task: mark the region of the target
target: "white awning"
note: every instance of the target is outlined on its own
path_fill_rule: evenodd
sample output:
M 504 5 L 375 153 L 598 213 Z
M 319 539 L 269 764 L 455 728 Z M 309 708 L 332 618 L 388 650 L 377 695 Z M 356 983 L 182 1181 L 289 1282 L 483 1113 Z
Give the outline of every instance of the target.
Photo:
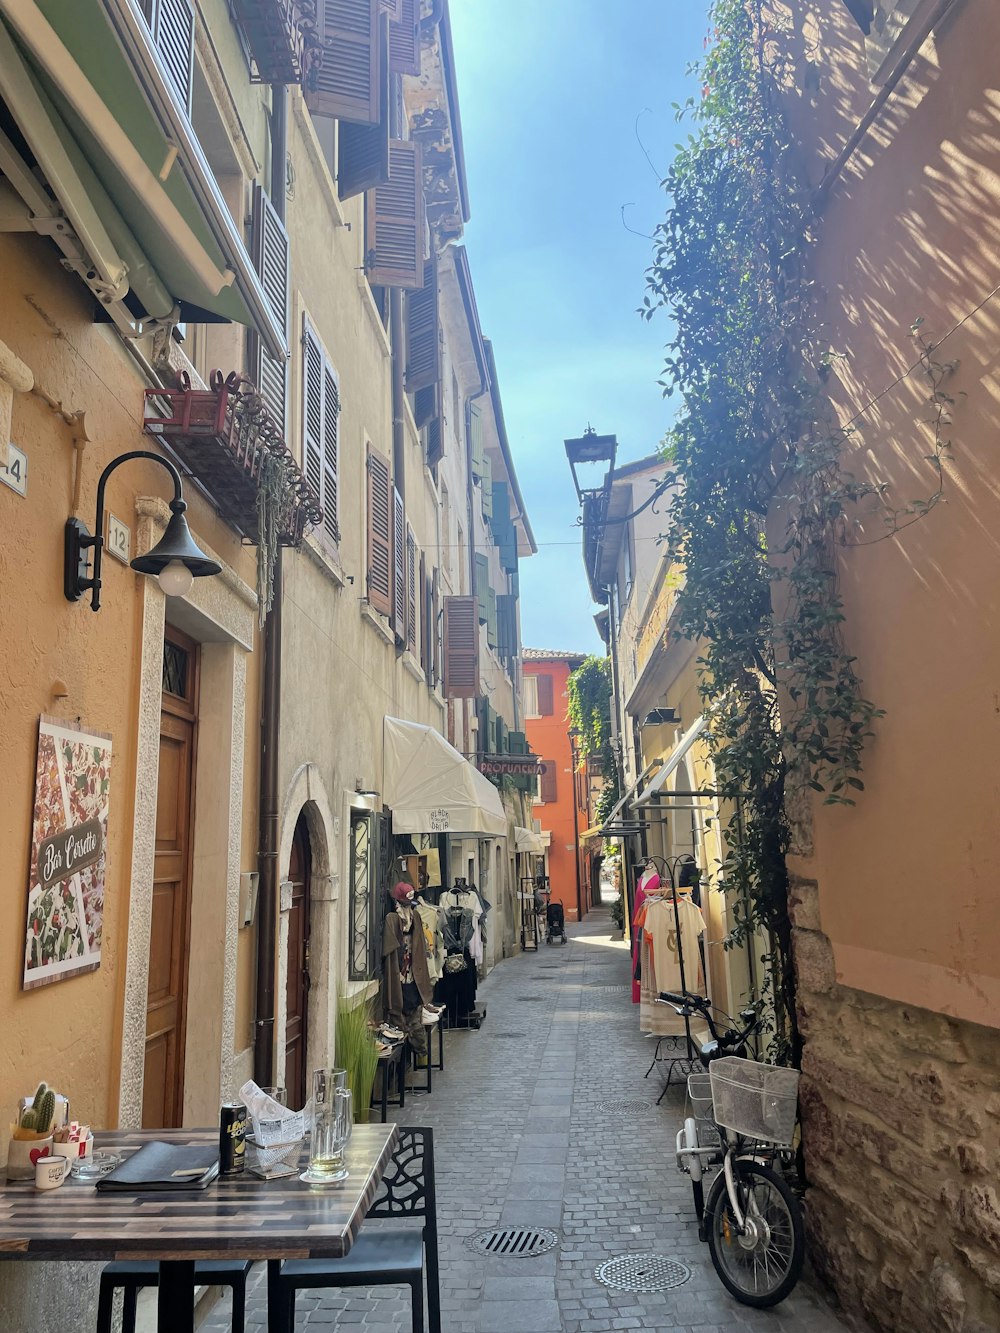
M 636 806 L 649 804 L 664 788 L 667 780 L 679 765 L 707 725 L 707 719 L 702 714 L 682 736 L 664 764 L 657 772 L 653 779 L 635 801 Z
M 507 819 L 497 789 L 438 732 L 429 726 L 388 717 L 384 718 L 384 801 L 392 813 L 392 825 L 394 833 L 459 833 L 490 837 L 507 836 Z
M 544 854 L 547 844 L 541 833 L 521 827 L 515 827 L 514 831 L 515 839 L 515 851 L 539 854 Z

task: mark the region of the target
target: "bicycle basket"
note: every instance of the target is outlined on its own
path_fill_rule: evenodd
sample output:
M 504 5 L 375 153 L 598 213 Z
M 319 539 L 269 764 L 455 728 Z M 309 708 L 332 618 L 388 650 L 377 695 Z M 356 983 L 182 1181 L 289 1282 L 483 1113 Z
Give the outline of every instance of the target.
M 706 1072 L 697 1072 L 689 1074 L 687 1082 L 688 1097 L 692 1113 L 699 1125 L 714 1125 L 713 1110 L 713 1101 L 710 1075 Z
M 795 1126 L 799 1075 L 797 1070 L 762 1064 L 737 1057 L 722 1057 L 709 1066 L 715 1123 L 750 1139 L 767 1141 L 783 1146 L 791 1146 Z

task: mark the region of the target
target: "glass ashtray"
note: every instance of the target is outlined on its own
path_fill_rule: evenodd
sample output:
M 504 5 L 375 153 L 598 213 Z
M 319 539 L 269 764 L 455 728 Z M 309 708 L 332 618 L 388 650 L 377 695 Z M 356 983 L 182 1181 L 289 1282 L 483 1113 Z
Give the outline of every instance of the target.
M 94 1183 L 98 1180 L 112 1171 L 119 1165 L 122 1159 L 119 1155 L 112 1152 L 102 1151 L 96 1151 L 89 1157 L 74 1160 L 71 1167 L 71 1174 L 73 1178 L 84 1183 Z

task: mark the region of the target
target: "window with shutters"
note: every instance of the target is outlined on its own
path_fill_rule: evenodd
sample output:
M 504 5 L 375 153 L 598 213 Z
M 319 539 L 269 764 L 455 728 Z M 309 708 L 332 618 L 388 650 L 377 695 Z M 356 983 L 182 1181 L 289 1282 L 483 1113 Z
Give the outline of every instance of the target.
M 493 586 L 487 586 L 487 643 L 493 649 L 497 649 L 497 595 Z
M 468 424 L 472 474 L 475 479 L 480 480 L 484 476 L 485 464 L 484 437 L 481 411 L 476 403 L 470 403 Z
M 418 604 L 417 585 L 418 567 L 416 543 L 412 528 L 407 523 L 406 528 L 406 576 L 407 598 L 406 623 L 406 644 L 411 653 L 416 654 L 418 638 Z
M 369 443 L 366 462 L 367 478 L 367 597 L 372 608 L 387 617 L 392 615 L 393 568 L 392 563 L 393 494 L 389 461 Z
M 259 183 L 254 183 L 251 222 L 251 255 L 272 312 L 285 332 L 288 336 L 289 248 L 287 233 L 272 203 Z M 275 362 L 267 353 L 258 335 L 252 330 L 248 338 L 249 358 L 249 376 L 256 385 L 268 409 L 284 436 L 286 427 L 287 361 Z
M 539 713 L 540 716 L 552 716 L 554 712 L 554 689 L 552 676 L 544 673 L 538 673 L 536 677 Z
M 378 114 L 374 123 L 363 123 L 342 118 L 338 124 L 336 174 L 339 197 L 344 200 L 384 184 L 389 180 L 390 158 L 390 103 L 392 84 L 388 66 L 388 14 L 382 13 L 379 18 L 378 45 L 379 78 L 378 89 Z M 314 112 L 317 121 L 323 121 L 318 112 Z
M 540 717 L 537 683 L 537 675 L 525 673 L 522 682 L 522 705 L 525 718 L 535 718 Z
M 425 223 L 421 147 L 412 141 L 393 139 L 389 146 L 389 181 L 366 194 L 365 268 L 370 283 L 391 287 L 418 289 L 424 286 L 424 241 Z
M 303 469 L 310 484 L 321 501 L 324 513 L 323 532 L 334 543 L 339 542 L 339 433 L 340 397 L 338 377 L 308 318 L 303 316 L 303 350 L 302 373 Z
M 154 42 L 164 63 L 172 87 L 190 116 L 194 62 L 194 31 L 195 15 L 192 0 L 142 0 L 142 8 Z
M 441 378 L 440 334 L 439 321 L 437 264 L 433 256 L 424 263 L 424 279 L 421 288 L 407 292 L 406 298 L 406 350 L 404 380 L 406 392 L 411 393 L 439 385 Z
M 557 802 L 557 770 L 555 762 L 551 760 L 542 760 L 539 765 L 538 788 L 537 800 L 547 804 Z
M 479 637 L 477 600 L 469 596 L 453 596 L 444 598 L 444 693 L 446 698 L 476 698 L 479 694 Z
M 399 640 L 405 643 L 407 626 L 407 605 L 408 599 L 406 557 L 406 534 L 405 509 L 402 495 L 394 487 L 393 494 L 393 630 Z
M 487 556 L 477 553 L 475 557 L 475 586 L 474 591 L 476 596 L 478 617 L 480 623 L 486 624 L 488 619 L 489 566 Z
M 307 105 L 313 113 L 341 120 L 371 124 L 378 123 L 381 104 L 379 34 L 379 0 L 316 0 L 315 53 L 304 88 Z
M 400 74 L 419 75 L 421 66 L 419 32 L 419 0 L 394 0 L 394 8 L 397 18 L 390 23 L 390 66 L 393 72 Z

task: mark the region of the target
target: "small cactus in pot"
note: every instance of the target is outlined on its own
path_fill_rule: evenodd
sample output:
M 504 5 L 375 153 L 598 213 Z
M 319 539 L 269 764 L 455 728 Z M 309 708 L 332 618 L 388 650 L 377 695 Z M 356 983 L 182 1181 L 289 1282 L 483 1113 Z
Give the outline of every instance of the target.
M 31 1106 L 23 1111 L 20 1120 L 20 1128 L 39 1134 L 47 1135 L 51 1130 L 56 1108 L 56 1094 L 43 1082 L 38 1086 Z

